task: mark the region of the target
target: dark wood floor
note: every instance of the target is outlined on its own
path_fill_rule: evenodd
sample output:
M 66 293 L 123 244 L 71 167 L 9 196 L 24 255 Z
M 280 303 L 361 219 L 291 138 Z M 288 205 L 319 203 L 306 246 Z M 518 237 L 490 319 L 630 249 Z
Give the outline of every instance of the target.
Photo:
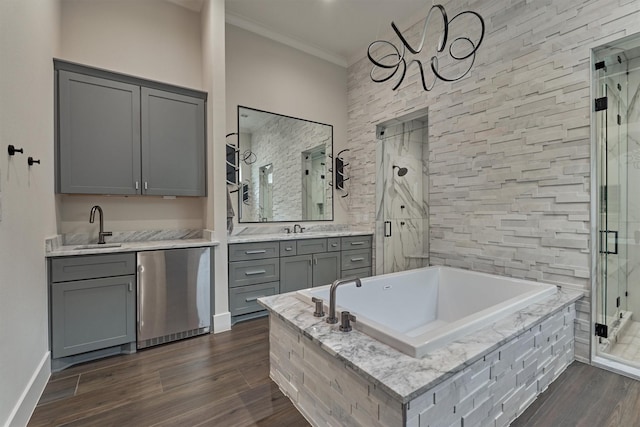
M 28 426 L 219 426 L 278 426 L 293 427 L 309 425 L 269 378 L 268 323 L 266 317 L 236 325 L 232 331 L 199 337 L 142 351 L 132 355 L 118 356 L 73 367 L 52 376 Z M 580 426 L 591 427 L 640 426 L 640 382 L 580 363 L 575 362 L 512 425 L 517 427 Z
M 268 321 L 264 318 L 235 325 L 232 331 L 199 337 L 141 351 L 132 355 L 118 356 L 84 364 L 53 374 L 28 426 L 58 425 L 73 426 L 197 426 L 204 425 L 233 426 L 309 426 L 306 421 L 269 378 Z
M 545 392 L 541 394 L 527 410 L 513 423 L 511 427 L 574 427 L 578 426 L 589 427 L 640 427 L 640 382 L 620 375 L 578 362 L 574 362 L 567 369 Z

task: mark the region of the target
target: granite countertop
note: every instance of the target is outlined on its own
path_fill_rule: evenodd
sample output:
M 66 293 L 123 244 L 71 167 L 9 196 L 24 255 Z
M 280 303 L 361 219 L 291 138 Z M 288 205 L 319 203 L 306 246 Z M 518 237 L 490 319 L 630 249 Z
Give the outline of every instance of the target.
M 252 234 L 241 234 L 229 236 L 228 241 L 229 244 L 238 243 L 245 243 L 266 241 L 283 240 L 308 239 L 316 238 L 341 237 L 371 235 L 372 231 L 350 231 L 342 230 L 340 231 L 313 231 L 298 233 L 284 233 Z
M 145 251 L 195 247 L 212 246 L 220 245 L 218 241 L 200 239 L 182 239 L 166 240 L 140 241 L 122 242 L 118 247 L 110 246 L 109 242 L 103 247 L 92 247 L 98 245 L 93 245 L 89 248 L 82 248 L 86 245 L 63 245 L 46 252 L 46 257 L 74 256 L 79 255 L 102 254 Z
M 106 244 L 102 245 L 95 244 L 98 237 L 86 234 L 72 234 L 58 235 L 45 240 L 45 257 L 54 257 L 133 252 L 182 248 L 212 246 L 217 246 L 220 242 L 213 239 L 211 230 L 191 229 L 177 229 L 175 230 L 158 230 L 114 231 L 112 236 L 108 236 Z
M 555 295 L 508 316 L 474 333 L 457 340 L 419 359 L 408 356 L 356 330 L 347 333 L 339 332 L 338 324 L 332 325 L 327 324 L 324 318 L 313 317 L 313 307 L 296 298 L 294 292 L 274 296 L 259 298 L 259 303 L 269 310 L 271 315 L 275 315 L 300 331 L 326 351 L 403 403 L 406 403 L 483 357 L 520 333 L 531 328 L 547 316 L 555 313 L 581 298 L 584 294 L 576 291 L 559 289 Z

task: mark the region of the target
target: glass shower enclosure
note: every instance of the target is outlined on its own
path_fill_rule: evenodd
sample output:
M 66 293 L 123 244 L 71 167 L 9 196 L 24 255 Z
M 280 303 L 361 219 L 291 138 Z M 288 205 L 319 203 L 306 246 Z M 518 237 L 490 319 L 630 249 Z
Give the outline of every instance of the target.
M 629 39 L 594 50 L 593 79 L 595 139 L 596 209 L 596 239 L 595 243 L 596 277 L 594 301 L 595 307 L 595 355 L 632 367 L 640 368 L 640 112 L 638 100 L 640 85 L 640 46 L 640 38 Z

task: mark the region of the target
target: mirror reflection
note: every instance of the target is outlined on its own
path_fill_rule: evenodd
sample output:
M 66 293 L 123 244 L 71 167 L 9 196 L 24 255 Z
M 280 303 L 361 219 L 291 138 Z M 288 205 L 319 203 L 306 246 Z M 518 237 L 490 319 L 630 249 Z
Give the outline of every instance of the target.
M 331 165 L 333 126 L 239 106 L 238 111 L 239 147 L 239 178 L 240 182 L 239 201 L 239 223 L 260 222 L 333 220 L 333 206 L 331 182 Z

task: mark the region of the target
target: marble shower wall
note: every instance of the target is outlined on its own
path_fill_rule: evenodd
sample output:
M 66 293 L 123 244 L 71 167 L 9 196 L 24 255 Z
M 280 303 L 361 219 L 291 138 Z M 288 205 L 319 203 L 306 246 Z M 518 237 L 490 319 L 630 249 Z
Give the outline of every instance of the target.
M 586 298 L 577 303 L 576 358 L 584 360 L 590 359 L 590 291 L 591 287 L 590 184 L 591 121 L 590 72 L 591 49 L 640 31 L 640 11 L 637 0 L 539 0 L 531 2 L 513 0 L 477 1 L 449 1 L 441 2 L 451 17 L 463 10 L 473 10 L 482 15 L 486 25 L 485 38 L 469 75 L 455 83 L 438 82 L 431 92 L 423 92 L 414 67 L 407 69 L 407 76 L 398 91 L 391 90 L 392 83 L 374 84 L 369 77 L 371 66 L 363 49 L 362 59 L 348 68 L 348 147 L 359 162 L 352 163 L 351 194 L 347 201 L 351 224 L 373 228 L 375 224 L 376 125 L 429 107 L 430 264 L 447 265 L 554 283 L 586 292 Z M 422 20 L 405 32 L 413 40 L 420 36 Z M 428 34 L 427 43 L 434 43 L 438 35 Z
M 629 61 L 628 66 L 629 70 L 626 95 L 628 99 L 626 115 L 627 146 L 628 150 L 626 165 L 628 173 L 628 190 L 627 199 L 628 207 L 627 211 L 628 229 L 626 241 L 627 247 L 627 285 L 629 289 L 629 295 L 627 303 L 627 309 L 632 312 L 635 320 L 640 319 L 640 194 L 638 190 L 640 183 L 640 57 Z
M 376 224 L 380 231 L 376 235 L 376 273 L 381 274 L 428 266 L 428 153 L 426 117 L 419 120 L 410 120 L 403 123 L 380 127 L 384 132 L 384 136 L 377 141 L 376 155 L 378 159 L 376 181 L 378 187 L 376 205 Z M 385 226 L 391 230 L 391 236 L 385 237 Z M 407 172 L 403 176 L 399 176 L 400 168 L 406 168 Z

